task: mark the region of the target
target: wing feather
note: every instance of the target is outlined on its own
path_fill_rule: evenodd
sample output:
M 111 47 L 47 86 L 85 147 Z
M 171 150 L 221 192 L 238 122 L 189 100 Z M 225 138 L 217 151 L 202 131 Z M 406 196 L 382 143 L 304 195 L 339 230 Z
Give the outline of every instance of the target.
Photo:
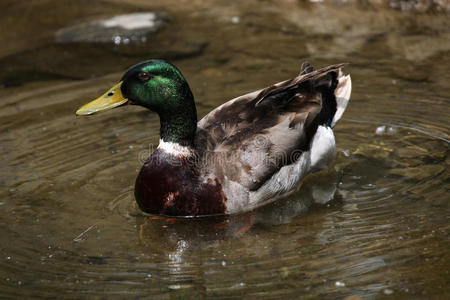
M 345 64 L 334 65 L 316 71 L 308 63 L 302 70 L 301 74 L 295 78 L 278 83 L 264 89 L 247 94 L 229 101 L 212 111 L 198 123 L 195 145 L 200 159 L 203 163 L 202 170 L 205 175 L 211 172 L 222 181 L 233 181 L 238 182 L 250 191 L 256 190 L 276 172 L 283 166 L 293 163 L 299 156 L 298 154 L 309 149 L 310 142 L 318 127 L 319 117 L 322 107 L 322 99 L 321 92 L 315 89 L 315 84 L 324 78 L 329 72 L 338 72 Z

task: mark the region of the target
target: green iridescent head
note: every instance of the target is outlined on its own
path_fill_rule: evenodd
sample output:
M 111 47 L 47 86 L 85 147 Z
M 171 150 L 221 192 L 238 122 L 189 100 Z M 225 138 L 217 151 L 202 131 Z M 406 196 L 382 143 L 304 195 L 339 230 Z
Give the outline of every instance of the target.
M 122 95 L 134 104 L 146 107 L 158 113 L 175 113 L 180 110 L 184 110 L 186 106 L 191 104 L 192 96 L 189 86 L 179 70 L 171 64 L 162 60 L 151 60 L 142 62 L 131 67 L 124 75 L 121 80 L 122 82 L 121 89 Z
M 171 64 L 162 60 L 150 60 L 142 62 L 131 67 L 123 76 L 120 82 L 100 97 L 93 101 L 83 106 L 77 111 L 76 115 L 89 115 L 128 103 L 145 107 L 159 114 L 161 122 L 161 128 L 160 132 L 162 140 L 179 143 L 185 145 L 192 145 L 195 134 L 197 118 L 193 95 L 186 81 L 179 70 Z

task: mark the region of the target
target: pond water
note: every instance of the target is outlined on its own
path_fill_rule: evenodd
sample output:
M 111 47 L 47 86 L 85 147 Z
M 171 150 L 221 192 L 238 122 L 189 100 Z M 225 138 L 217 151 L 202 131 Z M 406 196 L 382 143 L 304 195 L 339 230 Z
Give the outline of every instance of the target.
M 404 13 L 353 4 L 309 4 L 292 1 L 249 1 L 242 4 L 160 1 L 137 1 L 105 1 L 86 8 L 84 2 L 52 1 L 14 2 L 2 5 L 0 67 L 0 144 L 0 298 L 134 299 L 235 298 L 408 299 L 442 299 L 450 297 L 449 204 L 449 170 L 450 22 L 447 16 Z M 308 60 L 319 67 L 342 62 L 351 63 L 345 70 L 353 78 L 353 93 L 348 109 L 336 127 L 337 157 L 329 169 L 309 177 L 294 195 L 258 210 L 242 215 L 194 220 L 172 219 L 144 216 L 136 207 L 133 195 L 134 180 L 143 162 L 158 144 L 159 122 L 157 115 L 142 108 L 128 106 L 91 117 L 77 118 L 74 113 L 79 106 L 103 93 L 119 79 L 126 67 L 142 60 L 157 57 L 168 58 L 181 69 L 193 90 L 201 117 L 228 99 L 296 75 L 303 60 Z M 168 26 L 144 43 L 124 45 L 69 43 L 54 43 L 54 32 L 64 26 L 102 16 L 146 10 L 163 12 L 168 15 Z

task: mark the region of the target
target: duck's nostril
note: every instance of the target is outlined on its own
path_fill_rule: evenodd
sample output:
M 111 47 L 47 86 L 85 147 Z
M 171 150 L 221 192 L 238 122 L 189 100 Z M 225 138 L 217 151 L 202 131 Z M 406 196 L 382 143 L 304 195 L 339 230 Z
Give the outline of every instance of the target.
M 113 93 L 112 91 L 108 93 L 107 96 L 110 97 L 114 95 L 114 91 Z

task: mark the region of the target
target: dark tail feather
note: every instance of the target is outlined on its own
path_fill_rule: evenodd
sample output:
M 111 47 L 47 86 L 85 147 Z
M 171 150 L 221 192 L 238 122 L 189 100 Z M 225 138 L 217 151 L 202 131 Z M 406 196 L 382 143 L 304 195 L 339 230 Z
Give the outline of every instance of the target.
M 306 62 L 302 64 L 300 75 L 296 77 L 279 83 L 262 90 L 253 100 L 255 107 L 261 104 L 264 100 L 281 100 L 284 102 L 289 102 L 292 97 L 296 93 L 298 88 L 307 86 L 313 91 L 320 92 L 322 95 L 322 109 L 319 118 L 319 124 L 332 127 L 341 116 L 346 107 L 339 104 L 340 102 L 336 101 L 335 91 L 339 81 L 338 76 L 341 76 L 340 69 L 347 64 L 339 64 L 330 66 L 317 70 L 315 70 L 310 63 Z M 335 114 L 340 109 L 341 111 L 339 115 L 336 119 Z M 348 99 L 342 103 L 347 103 Z M 350 85 L 350 92 L 351 90 L 351 83 Z
M 319 118 L 319 124 L 331 127 L 333 128 L 344 112 L 350 97 L 351 89 L 351 79 L 349 75 L 343 75 L 339 68 L 331 71 L 320 77 L 313 80 L 312 85 L 313 89 L 320 92 L 322 95 L 322 109 Z M 308 62 L 304 62 L 301 67 L 300 76 L 316 71 L 314 67 Z
M 330 72 L 339 72 L 339 69 L 345 66 L 347 64 L 339 64 L 326 67 L 318 70 L 314 70 L 314 69 L 309 63 L 305 63 L 302 72 L 303 74 L 291 79 L 284 81 L 272 86 L 263 89 L 253 101 L 255 102 L 255 106 L 257 106 L 266 98 L 279 92 L 284 91 L 291 88 L 297 88 L 301 84 L 305 83 L 307 84 L 321 78 Z
M 319 116 L 319 124 L 331 127 L 334 116 L 337 110 L 337 103 L 336 98 L 334 93 L 338 83 L 338 71 L 333 71 L 328 73 L 324 76 L 314 80 L 313 86 L 315 90 L 320 92 L 322 96 L 322 109 Z

